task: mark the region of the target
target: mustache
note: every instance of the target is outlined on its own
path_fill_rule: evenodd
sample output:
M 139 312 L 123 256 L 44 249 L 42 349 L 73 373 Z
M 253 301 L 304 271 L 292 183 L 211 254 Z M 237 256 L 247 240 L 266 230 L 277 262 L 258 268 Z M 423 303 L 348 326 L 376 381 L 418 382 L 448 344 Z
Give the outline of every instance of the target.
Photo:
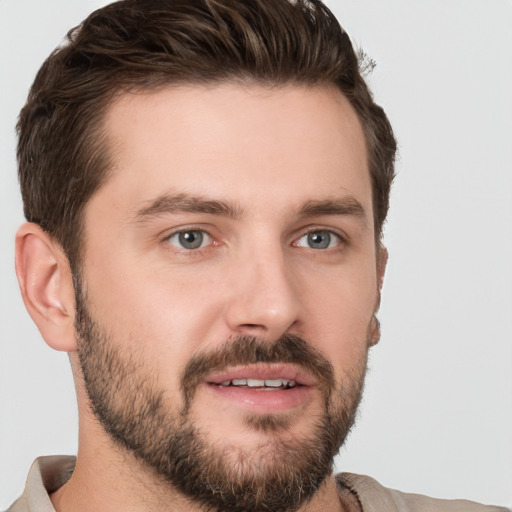
M 181 388 L 185 401 L 185 410 L 188 411 L 197 386 L 212 372 L 225 370 L 229 367 L 259 363 L 285 363 L 297 365 L 315 377 L 319 386 L 327 396 L 335 387 L 334 368 L 322 353 L 301 337 L 294 335 L 286 334 L 274 341 L 270 341 L 250 336 L 239 336 L 226 342 L 213 351 L 192 356 L 182 372 L 180 380 Z

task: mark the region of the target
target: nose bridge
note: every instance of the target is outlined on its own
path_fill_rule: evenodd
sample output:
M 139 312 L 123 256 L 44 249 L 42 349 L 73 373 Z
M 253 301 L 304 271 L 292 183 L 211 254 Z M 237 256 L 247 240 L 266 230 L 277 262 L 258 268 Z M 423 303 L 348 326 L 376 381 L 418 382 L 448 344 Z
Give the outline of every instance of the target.
M 232 270 L 234 279 L 230 303 L 227 309 L 227 319 L 230 329 L 240 334 L 263 336 L 269 339 L 275 339 L 284 333 L 299 320 L 300 303 L 293 277 L 293 270 L 286 256 L 286 250 L 278 238 L 272 239 L 268 237 L 263 241 L 247 246 L 239 255 L 235 266 Z

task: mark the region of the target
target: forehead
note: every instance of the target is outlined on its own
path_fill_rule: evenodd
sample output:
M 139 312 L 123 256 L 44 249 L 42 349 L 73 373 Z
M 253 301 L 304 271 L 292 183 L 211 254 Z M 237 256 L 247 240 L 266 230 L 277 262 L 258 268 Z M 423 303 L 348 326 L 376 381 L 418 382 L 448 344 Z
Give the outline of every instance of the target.
M 272 204 L 274 208 L 285 201 L 299 204 L 330 195 L 353 195 L 371 211 L 371 190 L 364 136 L 360 122 L 354 110 L 340 91 L 332 87 L 307 87 L 292 85 L 271 88 L 257 85 L 223 84 L 212 86 L 173 86 L 159 91 L 122 95 L 110 108 L 106 115 L 105 126 L 115 164 L 111 177 L 96 194 L 100 196 L 107 195 L 121 207 L 137 208 L 145 201 L 162 194 L 186 193 L 207 196 L 250 204 L 257 200 Z

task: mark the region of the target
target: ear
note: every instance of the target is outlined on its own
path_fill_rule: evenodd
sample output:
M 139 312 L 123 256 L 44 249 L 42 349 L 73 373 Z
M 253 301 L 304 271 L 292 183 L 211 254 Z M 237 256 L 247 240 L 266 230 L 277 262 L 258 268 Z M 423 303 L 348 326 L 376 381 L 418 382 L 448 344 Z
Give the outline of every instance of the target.
M 16 236 L 16 252 L 15 256 L 16 272 L 23 300 L 29 313 L 47 344 L 57 350 L 72 352 L 76 350 L 74 322 L 74 310 L 75 298 L 71 271 L 67 257 L 58 243 L 37 225 L 33 223 L 25 223 L 19 229 Z
M 388 259 L 388 251 L 384 246 L 379 244 L 376 257 L 377 269 L 376 276 L 377 274 L 377 295 L 374 313 L 369 326 L 368 340 L 370 346 L 376 345 L 379 341 L 381 336 L 380 323 L 376 315 L 380 307 L 381 295 L 381 291 Z
M 388 251 L 383 245 L 379 244 L 376 257 L 377 261 L 377 273 L 378 295 L 378 300 L 377 307 L 376 312 L 380 305 L 380 297 L 383 284 L 384 277 L 387 265 L 388 259 Z

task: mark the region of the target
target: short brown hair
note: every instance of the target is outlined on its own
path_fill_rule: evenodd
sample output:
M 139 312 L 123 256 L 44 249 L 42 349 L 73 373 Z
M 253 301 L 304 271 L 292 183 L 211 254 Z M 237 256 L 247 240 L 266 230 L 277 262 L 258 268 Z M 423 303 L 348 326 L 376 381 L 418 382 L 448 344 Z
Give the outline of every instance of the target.
M 274 85 L 293 83 L 308 85 L 333 84 L 346 96 L 359 116 L 366 138 L 369 168 L 372 182 L 375 231 L 379 240 L 389 205 L 389 193 L 394 174 L 396 144 L 390 124 L 382 108 L 376 105 L 364 80 L 349 38 L 328 8 L 318 0 L 123 0 L 93 12 L 81 25 L 68 32 L 67 43 L 53 51 L 39 71 L 18 121 L 18 167 L 26 219 L 37 223 L 61 244 L 72 264 L 79 262 L 83 208 L 91 196 L 107 178 L 110 165 L 107 138 L 101 129 L 106 110 L 115 97 L 123 91 L 140 90 L 155 90 L 170 84 L 195 83 L 215 83 L 238 80 Z

